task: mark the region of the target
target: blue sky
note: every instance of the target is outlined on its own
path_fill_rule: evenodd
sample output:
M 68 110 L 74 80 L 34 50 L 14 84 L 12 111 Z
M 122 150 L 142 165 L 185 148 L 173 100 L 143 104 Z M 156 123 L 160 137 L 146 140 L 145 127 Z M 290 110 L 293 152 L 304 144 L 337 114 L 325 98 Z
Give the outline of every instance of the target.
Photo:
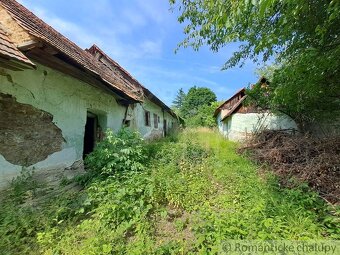
M 178 90 L 182 87 L 186 92 L 191 86 L 207 87 L 215 92 L 218 100 L 223 100 L 228 98 L 240 88 L 258 80 L 254 70 L 258 67 L 249 60 L 243 68 L 235 68 L 224 71 L 220 70 L 223 64 L 237 48 L 237 44 L 231 44 L 217 53 L 212 52 L 206 47 L 201 48 L 198 52 L 188 48 L 181 48 L 175 55 L 174 51 L 179 42 L 184 39 L 183 26 L 178 23 L 176 14 L 169 10 L 168 0 L 88 0 L 19 0 L 24 5 L 39 17 L 84 49 L 96 44 L 134 76 L 140 82 L 167 104 L 170 105 Z

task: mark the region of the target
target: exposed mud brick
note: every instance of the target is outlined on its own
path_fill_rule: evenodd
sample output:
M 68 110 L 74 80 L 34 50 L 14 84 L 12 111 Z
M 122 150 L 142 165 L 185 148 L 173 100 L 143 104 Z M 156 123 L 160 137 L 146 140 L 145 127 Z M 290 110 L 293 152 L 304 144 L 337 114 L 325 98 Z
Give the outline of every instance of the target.
M 3 26 L 3 27 L 7 28 L 6 32 L 8 32 L 8 35 L 12 41 L 16 44 L 20 44 L 34 40 L 35 38 L 31 35 L 18 24 L 4 7 L 0 5 L 0 12 L 1 22 Z
M 62 149 L 62 144 L 64 140 L 62 136 L 62 131 L 52 122 L 53 116 L 46 112 L 38 109 L 30 105 L 18 103 L 14 97 L 0 93 L 0 153 L 10 163 L 23 166 L 29 166 L 46 159 L 49 155 Z

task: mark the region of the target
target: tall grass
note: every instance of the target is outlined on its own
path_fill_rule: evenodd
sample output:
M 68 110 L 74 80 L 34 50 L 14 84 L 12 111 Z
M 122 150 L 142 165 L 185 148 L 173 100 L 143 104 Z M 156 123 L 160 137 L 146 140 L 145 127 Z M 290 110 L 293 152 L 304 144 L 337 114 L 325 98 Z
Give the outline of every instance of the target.
M 9 205 L 1 208 L 0 231 L 4 239 L 0 241 L 0 250 L 8 254 L 16 254 L 20 251 L 24 251 L 28 254 L 90 254 L 215 254 L 219 252 L 223 241 L 231 239 L 243 239 L 272 240 L 339 239 L 338 218 L 332 215 L 317 194 L 312 192 L 305 186 L 289 190 L 281 187 L 275 177 L 268 173 L 259 171 L 259 167 L 248 159 L 236 153 L 237 144 L 225 140 L 215 132 L 208 129 L 184 130 L 178 135 L 160 141 L 143 144 L 144 152 L 149 159 L 139 171 L 124 171 L 124 167 L 117 171 L 105 171 L 104 178 L 100 175 L 89 181 L 82 192 L 74 194 L 65 194 L 57 200 L 52 200 L 40 206 L 38 211 L 33 208 L 28 212 L 22 212 L 27 222 L 25 229 L 30 231 L 10 231 L 6 229 L 12 224 L 18 228 L 23 228 L 11 214 L 15 208 Z M 7 246 L 10 242 L 5 240 L 16 240 L 11 250 Z M 96 158 L 92 157 L 91 162 L 95 165 Z M 41 221 L 34 221 L 35 217 L 41 217 Z M 28 253 L 30 246 L 36 248 Z M 129 155 L 135 155 L 132 151 Z

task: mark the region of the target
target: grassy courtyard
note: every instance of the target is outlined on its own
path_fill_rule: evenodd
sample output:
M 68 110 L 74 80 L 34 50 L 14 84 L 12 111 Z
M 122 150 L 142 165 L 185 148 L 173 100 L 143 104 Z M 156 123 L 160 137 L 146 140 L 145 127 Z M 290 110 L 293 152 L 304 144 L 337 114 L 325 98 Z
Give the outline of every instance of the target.
M 323 201 L 305 185 L 292 189 L 281 187 L 278 180 L 268 171 L 252 162 L 247 157 L 236 154 L 237 144 L 222 139 L 219 134 L 208 129 L 186 130 L 179 134 L 158 142 L 141 142 L 133 145 L 131 151 L 123 149 L 125 157 L 123 170 L 114 171 L 121 162 L 113 160 L 104 166 L 98 164 L 100 175 L 95 171 L 71 181 L 62 181 L 60 189 L 64 191 L 41 200 L 39 191 L 44 184 L 36 183 L 30 174 L 16 180 L 2 198 L 0 212 L 0 254 L 182 254 L 220 254 L 223 241 L 232 239 L 265 240 L 306 240 L 339 239 L 339 231 L 336 227 L 339 222 L 338 209 L 327 207 Z M 104 160 L 97 155 L 90 160 L 91 167 L 95 168 L 94 160 Z M 123 171 L 130 166 L 134 171 Z M 100 154 L 106 150 L 102 146 Z M 138 163 L 131 162 L 134 157 Z

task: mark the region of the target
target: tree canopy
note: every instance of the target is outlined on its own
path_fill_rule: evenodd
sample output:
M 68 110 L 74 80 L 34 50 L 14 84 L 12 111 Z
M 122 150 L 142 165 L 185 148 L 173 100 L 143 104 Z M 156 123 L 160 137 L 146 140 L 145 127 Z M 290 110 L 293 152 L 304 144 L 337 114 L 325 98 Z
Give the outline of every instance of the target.
M 224 68 L 229 68 L 237 65 L 241 65 L 248 59 L 263 63 L 268 60 L 274 60 L 275 64 L 267 74 L 271 81 L 266 87 L 258 84 L 248 89 L 249 98 L 262 107 L 287 114 L 295 120 L 302 131 L 309 123 L 328 118 L 332 116 L 335 121 L 339 115 L 340 103 L 340 0 L 301 0 L 297 1 L 289 0 L 285 1 L 277 0 L 247 0 L 243 1 L 235 0 L 170 0 L 174 8 L 178 8 L 180 13 L 178 20 L 187 24 L 184 31 L 187 37 L 180 43 L 178 47 L 193 47 L 196 51 L 203 45 L 208 45 L 213 51 L 217 51 L 231 42 L 239 42 L 240 46 L 230 59 L 226 60 Z
M 184 101 L 186 97 L 186 95 L 182 88 L 181 87 L 178 91 L 176 96 L 172 103 L 173 103 L 173 107 L 176 109 L 180 109 L 183 105 Z
M 173 102 L 174 105 L 173 108 L 177 114 L 183 118 L 188 126 L 199 126 L 212 127 L 216 126 L 216 122 L 213 116 L 214 111 L 217 107 L 216 102 L 216 95 L 211 89 L 202 87 L 197 87 L 195 86 L 190 88 L 186 95 L 182 88 L 178 92 Z
M 197 114 L 199 108 L 204 105 L 212 105 L 210 104 L 216 101 L 216 97 L 215 93 L 208 88 L 201 87 L 197 87 L 195 86 L 191 88 L 190 88 L 182 106 L 181 111 L 182 114 L 184 118 L 188 118 L 192 117 Z
M 334 51 L 329 52 L 326 57 L 320 56 L 320 53 L 311 51 L 304 54 L 299 54 L 290 61 L 275 67 L 266 75 L 270 80 L 269 84 L 264 85 L 260 82 L 248 88 L 247 92 L 249 101 L 254 103 L 263 108 L 269 109 L 276 112 L 283 113 L 294 119 L 302 132 L 307 131 L 309 123 L 313 123 L 317 120 L 323 122 L 336 122 L 339 115 L 340 107 L 340 101 L 339 70 L 336 66 L 340 67 L 339 48 L 337 53 Z
M 196 127 L 207 127 L 212 128 L 216 126 L 217 125 L 215 117 L 213 115 L 216 109 L 220 104 L 220 102 L 213 102 L 209 105 L 205 104 L 205 105 L 200 106 L 197 110 L 196 114 L 186 119 L 186 124 L 187 126 Z
M 329 50 L 339 45 L 340 41 L 340 3 L 336 0 L 289 0 L 285 1 L 277 0 L 246 0 L 242 1 L 236 0 L 169 0 L 174 8 L 178 8 L 180 12 L 178 19 L 181 23 L 187 23 L 184 32 L 187 36 L 179 45 L 185 47 L 191 46 L 197 50 L 203 45 L 208 45 L 213 51 L 217 51 L 231 42 L 241 42 L 239 49 L 226 63 L 225 67 L 232 67 L 250 58 L 255 61 L 262 60 L 268 60 L 272 55 L 281 58 L 287 58 L 309 48 Z

